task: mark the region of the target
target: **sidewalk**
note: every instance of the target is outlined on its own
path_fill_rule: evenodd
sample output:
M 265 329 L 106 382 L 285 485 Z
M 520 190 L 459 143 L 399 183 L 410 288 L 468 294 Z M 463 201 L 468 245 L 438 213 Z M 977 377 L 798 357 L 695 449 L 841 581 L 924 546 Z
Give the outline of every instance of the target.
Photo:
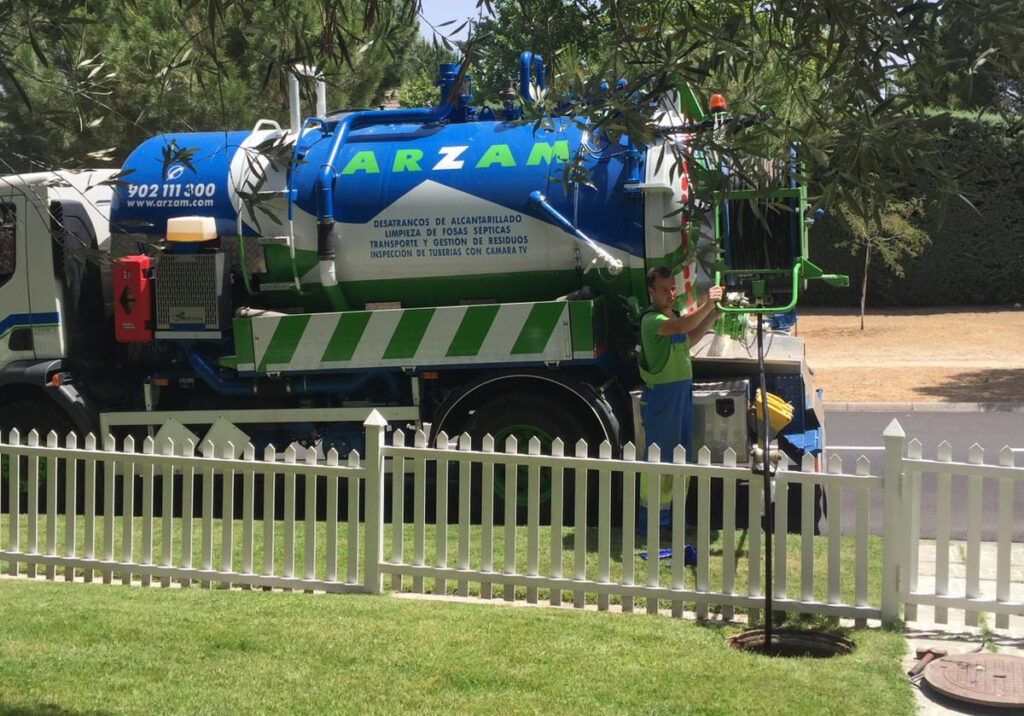
M 958 609 L 948 609 L 948 619 L 943 623 L 936 622 L 935 608 L 928 606 L 917 606 L 917 620 L 907 622 L 905 632 L 908 642 L 908 652 L 904 659 L 907 671 L 917 662 L 915 655 L 918 648 L 932 648 L 946 651 L 953 657 L 982 649 L 1002 654 L 1024 656 L 1024 615 L 1010 615 L 1008 628 L 997 628 L 993 615 L 980 613 L 977 628 L 965 625 L 965 611 Z M 919 714 L 930 716 L 937 714 L 980 713 L 1007 714 L 1007 709 L 985 709 L 976 705 L 951 699 L 933 690 L 922 680 L 914 690 Z M 981 565 L 979 573 L 980 598 L 994 599 L 996 592 L 996 543 L 986 542 L 981 544 Z M 966 590 L 965 542 L 951 542 L 949 558 L 949 583 L 947 593 L 951 595 L 964 595 Z M 936 568 L 935 541 L 921 540 L 920 547 L 917 591 L 934 593 Z M 1024 544 L 1013 544 L 1011 550 L 1010 601 L 1024 602 Z
M 903 412 L 926 413 L 1024 413 L 1024 403 L 1018 402 L 838 402 L 823 402 L 825 412 Z

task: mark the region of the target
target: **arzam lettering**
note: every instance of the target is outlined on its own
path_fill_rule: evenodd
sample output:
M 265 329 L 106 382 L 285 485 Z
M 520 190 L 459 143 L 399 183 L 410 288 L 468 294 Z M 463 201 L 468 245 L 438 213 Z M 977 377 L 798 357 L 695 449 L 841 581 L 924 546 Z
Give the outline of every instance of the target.
M 467 154 L 468 145 L 439 147 L 436 157 L 426 157 L 424 151 L 419 149 L 400 149 L 395 152 L 390 169 L 391 173 L 456 170 L 467 168 L 480 169 L 495 167 L 537 166 L 543 163 L 568 162 L 569 158 L 568 140 L 561 140 L 553 143 L 537 142 L 533 144 L 528 155 L 516 157 L 508 144 L 494 144 L 484 149 L 483 153 L 475 157 Z M 353 175 L 358 173 L 379 174 L 381 170 L 378 155 L 374 150 L 361 150 L 354 153 L 341 171 L 341 175 Z

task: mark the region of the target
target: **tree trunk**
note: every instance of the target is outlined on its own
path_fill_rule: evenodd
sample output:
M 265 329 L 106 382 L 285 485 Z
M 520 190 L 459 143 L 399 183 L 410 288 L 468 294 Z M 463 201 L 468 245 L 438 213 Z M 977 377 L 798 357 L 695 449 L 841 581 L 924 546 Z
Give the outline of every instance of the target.
M 868 274 L 869 266 L 872 250 L 872 242 L 867 242 L 866 247 L 865 260 L 862 287 L 860 309 L 860 329 L 864 331 L 864 322 L 866 303 L 866 298 L 868 282 Z

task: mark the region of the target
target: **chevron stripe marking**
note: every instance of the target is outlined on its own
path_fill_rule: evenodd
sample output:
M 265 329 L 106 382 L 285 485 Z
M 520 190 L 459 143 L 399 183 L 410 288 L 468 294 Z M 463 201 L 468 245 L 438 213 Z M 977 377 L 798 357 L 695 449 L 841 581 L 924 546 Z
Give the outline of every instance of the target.
M 384 360 L 393 359 L 412 358 L 416 353 L 424 336 L 435 311 L 432 307 L 422 309 L 408 309 L 404 311 L 382 357 Z
M 273 335 L 260 363 L 260 370 L 266 370 L 268 364 L 286 364 L 290 363 L 310 319 L 310 314 L 286 316 L 280 318 Z
M 353 356 L 370 320 L 371 312 L 342 313 L 327 347 L 321 358 L 321 362 L 349 361 Z
M 525 323 L 511 350 L 511 354 L 515 355 L 524 354 L 539 354 L 543 352 L 567 304 L 560 302 L 554 303 L 538 303 L 533 305 Z
M 469 306 L 447 351 L 446 357 L 473 356 L 478 355 L 490 329 L 494 322 L 499 310 L 499 305 L 481 305 L 477 306 Z
M 255 364 L 253 341 L 253 328 L 251 319 L 233 319 L 233 331 L 235 342 L 236 358 L 239 364 Z

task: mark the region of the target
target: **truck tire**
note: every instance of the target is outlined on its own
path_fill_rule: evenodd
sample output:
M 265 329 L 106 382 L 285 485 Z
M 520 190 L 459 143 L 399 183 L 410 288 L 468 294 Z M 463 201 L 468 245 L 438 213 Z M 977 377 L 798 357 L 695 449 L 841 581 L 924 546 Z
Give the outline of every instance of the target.
M 0 406 L 0 428 L 5 442 L 9 437 L 10 429 L 18 428 L 21 443 L 26 445 L 29 432 L 34 429 L 38 432 L 40 445 L 46 445 L 47 436 L 52 429 L 58 436 L 58 445 L 63 446 L 66 435 L 74 430 L 74 426 L 69 417 L 46 397 L 41 395 L 38 400 L 19 399 Z M 27 509 L 27 489 L 28 459 L 22 456 L 19 472 L 22 484 L 19 493 L 19 509 L 24 513 Z M 66 467 L 62 462 L 57 470 L 58 488 L 58 512 L 65 513 L 65 491 L 62 484 L 66 473 Z M 46 463 L 41 461 L 40 472 L 38 504 L 43 505 L 46 481 Z M 10 474 L 10 457 L 5 455 L 0 463 L 0 472 L 6 479 Z M 0 500 L 0 509 L 9 511 L 8 494 L 4 494 Z M 82 495 L 82 486 L 80 484 L 77 494 Z
M 45 445 L 48 433 L 52 430 L 58 434 L 59 444 L 63 446 L 66 435 L 74 430 L 74 425 L 70 418 L 47 397 L 40 395 L 38 400 L 20 399 L 0 406 L 0 429 L 6 439 L 12 428 L 18 428 L 23 441 L 27 436 L 33 428 L 39 432 L 40 444 Z
M 527 453 L 529 440 L 535 436 L 541 440 L 541 454 L 550 454 L 552 443 L 558 436 L 564 441 L 566 455 L 573 455 L 577 441 L 581 439 L 587 441 L 589 454 L 596 457 L 604 432 L 594 419 L 589 420 L 559 400 L 540 396 L 518 394 L 496 397 L 480 405 L 466 420 L 465 430 L 472 437 L 474 449 L 478 449 L 484 435 L 489 434 L 495 439 L 495 450 L 502 452 L 509 436 L 516 436 L 518 453 Z M 494 517 L 496 523 L 504 523 L 506 495 L 504 465 L 495 467 L 495 502 Z M 573 524 L 575 519 L 575 480 L 567 471 L 563 491 L 563 525 Z M 517 521 L 522 524 L 527 520 L 528 481 L 526 468 L 520 468 L 517 479 Z M 540 521 L 550 525 L 551 513 L 551 471 L 543 470 L 541 476 L 541 492 Z M 596 471 L 590 471 L 588 486 L 588 523 L 596 523 L 598 497 Z

